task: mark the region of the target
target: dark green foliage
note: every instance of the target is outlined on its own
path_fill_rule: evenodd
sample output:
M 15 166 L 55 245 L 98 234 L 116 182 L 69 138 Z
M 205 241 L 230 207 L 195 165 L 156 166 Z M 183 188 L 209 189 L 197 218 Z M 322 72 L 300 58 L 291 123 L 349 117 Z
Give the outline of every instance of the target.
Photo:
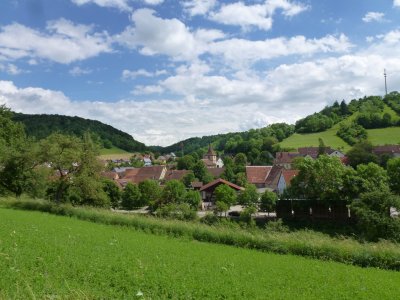
M 256 186 L 253 184 L 248 184 L 245 186 L 245 190 L 241 191 L 238 196 L 238 203 L 244 206 L 248 207 L 253 206 L 251 207 L 256 207 L 258 203 L 259 199 L 259 194 L 258 194 Z
M 246 207 L 240 214 L 240 221 L 245 223 L 251 226 L 255 226 L 255 222 L 253 218 L 252 219 L 252 215 L 256 213 L 257 209 L 253 206 L 248 206 L 250 207 Z
M 182 179 L 182 181 L 184 184 L 186 188 L 190 188 L 193 181 L 194 182 L 196 179 L 193 173 L 194 172 L 189 172 L 189 173 L 185 175 Z
M 142 206 L 146 206 L 149 205 L 152 207 L 158 202 L 161 196 L 161 189 L 158 182 L 154 180 L 149 180 L 149 179 L 139 183 L 139 187 L 141 194 L 141 200 Z
M 191 155 L 185 155 L 177 160 L 177 169 L 180 170 L 192 170 L 196 162 L 195 158 Z
M 103 179 L 103 189 L 104 191 L 107 195 L 110 202 L 112 208 L 117 208 L 120 206 L 121 196 L 121 191 L 114 181 L 113 181 L 109 179 Z
M 171 203 L 180 203 L 184 202 L 186 192 L 184 184 L 180 181 L 176 180 L 172 180 L 167 182 L 163 190 L 162 191 L 159 206 L 165 205 Z
M 367 139 L 368 137 L 367 131 L 360 125 L 354 122 L 349 123 L 351 124 L 345 124 L 341 123 L 337 135 L 350 145 L 353 145 L 357 143 Z
M 390 187 L 393 192 L 399 195 L 400 195 L 400 158 L 393 158 L 388 161 L 387 166 L 387 171 L 389 178 Z
M 365 238 L 369 240 L 376 241 L 381 238 L 397 241 L 400 241 L 400 219 L 391 217 L 390 212 L 391 207 L 396 208 L 400 211 L 400 197 L 392 195 L 387 191 L 376 191 L 362 194 L 361 195 L 360 199 L 353 202 L 351 206 L 356 216 L 359 229 Z
M 278 202 L 278 197 L 276 193 L 267 190 L 261 195 L 260 202 L 260 211 L 266 212 L 269 213 L 275 211 L 276 205 L 277 200 Z
M 315 113 L 315 114 L 308 116 L 307 117 L 296 122 L 295 128 L 296 132 L 301 133 L 309 133 L 325 131 L 325 130 L 330 128 L 334 125 L 334 121 L 330 118 L 327 116 L 320 113 Z
M 348 161 L 349 159 L 349 164 L 353 167 L 355 167 L 360 164 L 369 164 L 367 163 L 371 162 L 377 163 L 378 159 L 376 155 L 372 153 L 373 145 L 368 141 L 361 141 L 353 146 L 347 153 Z
M 106 148 L 111 148 L 112 145 L 129 152 L 139 151 L 143 151 L 147 149 L 145 145 L 135 140 L 128 134 L 98 121 L 85 119 L 78 117 L 73 117 L 57 115 L 31 115 L 16 113 L 13 115 L 13 120 L 23 123 L 28 136 L 33 137 L 39 140 L 47 137 L 53 133 L 62 133 L 68 135 L 73 135 L 81 138 L 85 132 L 90 131 L 93 135 L 97 136 L 101 145 Z
M 128 183 L 125 187 L 123 192 L 122 195 L 122 200 L 121 205 L 123 209 L 127 210 L 131 210 L 135 208 L 139 208 L 143 206 L 142 204 L 143 204 L 140 190 L 137 184 Z

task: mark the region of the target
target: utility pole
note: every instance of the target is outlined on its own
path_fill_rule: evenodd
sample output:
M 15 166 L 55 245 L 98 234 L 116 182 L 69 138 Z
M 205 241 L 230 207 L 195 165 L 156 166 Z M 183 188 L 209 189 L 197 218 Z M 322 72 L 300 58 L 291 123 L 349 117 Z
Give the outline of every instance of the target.
M 386 69 L 384 69 L 384 73 L 385 85 L 385 96 L 387 96 L 387 76 Z

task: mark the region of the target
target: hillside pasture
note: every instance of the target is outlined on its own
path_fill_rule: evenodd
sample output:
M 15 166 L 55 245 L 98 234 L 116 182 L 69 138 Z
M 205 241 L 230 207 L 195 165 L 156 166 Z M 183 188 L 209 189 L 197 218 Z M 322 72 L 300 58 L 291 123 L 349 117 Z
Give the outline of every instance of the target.
M 0 279 L 0 298 L 35 299 L 202 299 L 376 299 L 394 299 L 400 294 L 400 273 L 370 268 L 362 268 L 331 262 L 325 262 L 288 255 L 278 255 L 221 245 L 203 243 L 191 240 L 158 236 L 132 230 L 128 228 L 91 223 L 74 219 L 37 212 L 18 211 L 0 208 L 0 268 L 2 272 Z

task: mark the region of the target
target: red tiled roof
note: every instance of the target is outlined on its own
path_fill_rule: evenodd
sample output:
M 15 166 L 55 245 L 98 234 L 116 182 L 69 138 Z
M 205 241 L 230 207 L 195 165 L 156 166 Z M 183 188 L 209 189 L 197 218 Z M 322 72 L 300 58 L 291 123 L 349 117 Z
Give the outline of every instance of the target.
M 214 177 L 216 178 L 220 177 L 225 170 L 225 168 L 224 167 L 220 168 L 212 167 L 213 168 L 207 167 L 208 172 Z
M 139 183 L 148 179 L 156 180 L 160 180 L 162 175 L 165 168 L 165 166 L 147 166 L 149 167 L 135 168 L 137 169 L 127 170 L 125 174 L 125 176 L 121 179 L 134 183 Z
M 252 184 L 260 184 L 265 183 L 266 180 L 269 174 L 272 169 L 272 166 L 246 166 L 246 173 L 247 181 Z
M 303 156 L 307 156 L 307 155 L 315 159 L 318 157 L 319 151 L 319 147 L 300 147 L 302 148 L 298 148 L 298 152 Z M 335 151 L 329 147 L 325 147 L 325 152 L 323 153 L 330 154 Z
M 204 159 L 201 159 L 206 166 L 207 167 L 215 167 L 216 165 L 214 162 L 207 158 L 202 158 Z
M 200 188 L 204 185 L 202 184 L 204 183 L 197 181 L 191 183 L 192 188 Z
M 281 173 L 285 180 L 287 188 L 289 185 L 290 187 L 290 183 L 292 179 L 298 175 L 299 171 L 297 170 L 282 170 L 282 173 Z
M 283 168 L 279 166 L 273 166 L 266 179 L 265 183 L 269 186 L 277 186 L 279 180 L 279 176 Z
M 224 184 L 228 185 L 229 186 L 234 189 L 239 190 L 244 190 L 244 188 L 232 183 L 221 178 L 219 178 L 203 186 L 200 190 L 201 191 L 206 190 L 211 187 L 215 185 Z
M 106 172 L 103 172 L 101 173 L 102 177 L 103 177 L 113 180 L 119 179 L 119 177 L 118 173 L 110 171 Z

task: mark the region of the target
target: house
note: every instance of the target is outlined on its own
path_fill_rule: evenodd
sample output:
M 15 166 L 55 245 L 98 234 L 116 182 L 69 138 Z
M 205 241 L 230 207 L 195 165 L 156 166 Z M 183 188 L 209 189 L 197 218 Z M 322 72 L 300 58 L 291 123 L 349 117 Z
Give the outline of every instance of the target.
M 295 158 L 299 157 L 303 157 L 302 156 L 299 152 L 277 152 L 274 161 L 274 165 L 282 167 L 286 169 L 291 169 Z
M 293 178 L 297 176 L 299 172 L 298 170 L 291 170 L 283 169 L 280 174 L 277 186 L 277 191 L 279 195 L 283 194 L 284 190 L 288 188 Z
M 216 153 L 213 149 L 210 143 L 209 145 L 208 152 L 204 155 L 202 160 L 204 164 L 205 164 L 207 168 L 221 168 L 224 166 L 223 162 L 221 158 L 217 158 L 217 154 Z
M 133 167 L 116 167 L 115 169 L 114 167 L 112 171 L 117 173 L 120 178 L 124 177 L 126 172 L 126 171 L 131 170 L 136 168 Z
M 199 190 L 203 187 L 203 183 L 198 181 L 195 181 L 191 183 L 191 186 L 193 190 Z
M 103 172 L 102 171 L 101 176 L 107 178 L 111 180 L 116 180 L 120 178 L 117 172 L 109 171 L 105 171 L 107 172 Z
M 392 157 L 400 157 L 400 145 L 385 145 L 383 146 L 377 146 L 373 147 L 372 152 L 377 155 L 379 156 L 384 155 L 388 155 Z
M 185 176 L 190 173 L 192 173 L 192 171 L 190 170 L 167 170 L 165 177 L 165 181 L 176 180 L 182 180 L 184 176 Z
M 147 167 L 137 168 L 129 170 L 126 171 L 124 177 L 123 177 L 118 181 L 122 182 L 126 182 L 126 181 L 137 184 L 144 181 L 149 179 L 159 181 L 164 180 L 167 170 L 165 166 L 149 166 Z
M 283 167 L 279 166 L 246 166 L 246 176 L 247 180 L 250 184 L 254 184 L 256 186 L 259 193 L 263 193 L 267 189 L 272 191 L 276 190 L 279 178 L 280 173 Z
M 244 190 L 244 188 L 225 180 L 220 178 L 217 179 L 201 187 L 199 191 L 200 191 L 202 198 L 203 202 L 204 202 L 206 207 L 209 207 L 215 204 L 215 197 L 214 192 L 216 188 L 220 185 L 224 184 L 227 185 L 233 189 L 238 192 Z

